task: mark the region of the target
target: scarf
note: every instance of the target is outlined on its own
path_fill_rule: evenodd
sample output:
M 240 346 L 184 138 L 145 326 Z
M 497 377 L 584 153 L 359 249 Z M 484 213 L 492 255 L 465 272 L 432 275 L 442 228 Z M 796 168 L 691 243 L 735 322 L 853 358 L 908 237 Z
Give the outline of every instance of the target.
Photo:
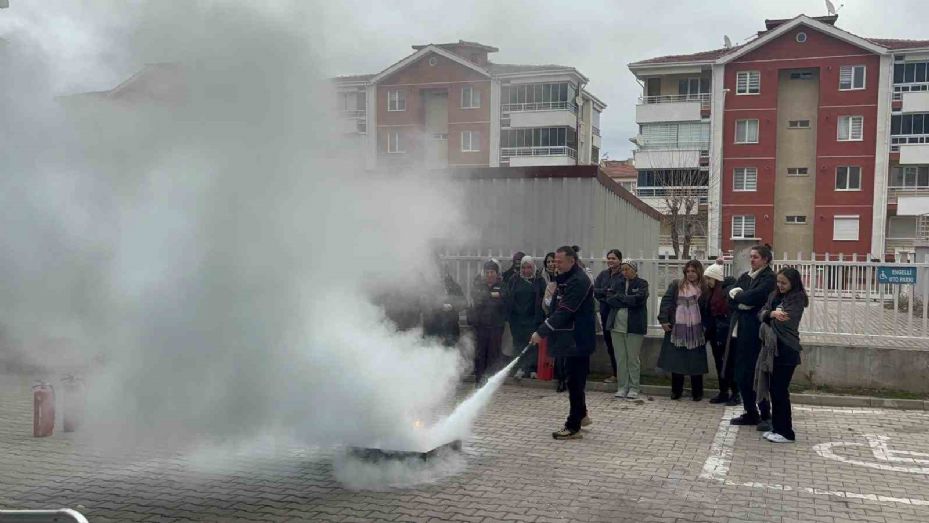
M 701 293 L 700 287 L 694 285 L 686 284 L 679 291 L 675 319 L 671 334 L 671 341 L 674 346 L 694 349 L 704 346 L 706 342 L 703 329 L 698 301 Z

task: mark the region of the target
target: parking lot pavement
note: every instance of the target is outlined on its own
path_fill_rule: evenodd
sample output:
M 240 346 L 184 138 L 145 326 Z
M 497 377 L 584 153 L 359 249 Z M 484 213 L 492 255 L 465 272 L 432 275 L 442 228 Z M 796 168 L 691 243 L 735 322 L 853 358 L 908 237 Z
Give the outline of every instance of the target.
M 28 380 L 0 375 L 0 508 L 78 508 L 92 521 L 574 521 L 929 521 L 929 412 L 794 406 L 797 443 L 778 445 L 763 440 L 753 428 L 731 427 L 726 420 L 738 409 L 660 398 L 625 401 L 600 392 L 589 393 L 589 409 L 594 422 L 579 441 L 553 441 L 549 433 L 560 427 L 567 409 L 567 396 L 538 388 L 507 386 L 497 393 L 463 450 L 463 470 L 432 483 L 404 489 L 350 490 L 338 482 L 333 466 L 335 451 L 265 444 L 226 454 L 182 453 L 166 449 L 145 448 L 118 457 L 94 448 L 73 432 L 40 439 L 31 437 L 31 393 Z

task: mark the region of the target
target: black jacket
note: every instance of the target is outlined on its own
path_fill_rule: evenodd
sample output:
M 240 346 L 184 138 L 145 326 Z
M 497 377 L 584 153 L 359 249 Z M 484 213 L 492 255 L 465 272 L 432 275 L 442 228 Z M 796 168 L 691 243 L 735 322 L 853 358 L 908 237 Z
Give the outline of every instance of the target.
M 479 281 L 476 281 L 471 290 L 471 305 L 467 315 L 469 324 L 475 327 L 503 327 L 507 317 L 507 308 L 505 287 L 500 279 L 494 284 L 489 286 L 483 278 Z
M 511 325 L 523 325 L 533 329 L 539 325 L 543 320 L 542 301 L 545 289 L 545 281 L 539 276 L 535 276 L 528 281 L 518 274 L 510 280 L 507 289 L 508 320 Z
M 608 268 L 599 273 L 594 281 L 594 296 L 598 301 L 600 306 L 599 310 L 601 318 L 604 324 L 604 329 L 607 330 L 606 323 L 608 319 L 611 307 L 607 299 L 610 290 L 617 288 L 617 283 L 626 281 L 621 270 L 613 274 Z
M 776 285 L 776 275 L 770 267 L 766 267 L 753 279 L 749 277 L 748 273 L 743 273 L 732 287 L 726 288 L 727 295 L 731 288 L 739 287 L 743 289 L 735 298 L 729 298 L 732 313 L 729 332 L 737 325 L 735 353 L 756 354 L 760 349 L 760 342 L 759 337 L 760 321 L 758 314 Z M 739 305 L 744 305 L 749 308 L 740 308 Z
M 552 357 L 588 356 L 593 353 L 596 345 L 593 287 L 593 283 L 584 270 L 576 264 L 571 270 L 556 277 L 557 288 L 553 297 L 550 316 L 537 329 L 538 335 L 549 339 L 549 350 Z
M 449 274 L 445 274 L 443 283 L 444 291 L 424 299 L 423 312 L 423 331 L 425 336 L 433 336 L 441 338 L 449 344 L 455 344 L 460 336 L 459 313 L 464 305 L 464 297 L 462 289 Z M 451 310 L 446 310 L 445 305 L 449 305 Z
M 728 290 L 734 286 L 737 280 L 730 276 L 726 276 L 722 282 L 717 282 L 715 289 L 707 289 L 707 293 L 702 297 L 701 310 L 702 318 L 707 338 L 710 339 L 719 336 L 721 340 L 729 332 L 732 309 L 728 306 L 726 315 L 714 315 L 710 307 L 712 295 L 717 290 L 723 294 L 728 304 L 729 303 Z
M 615 321 L 616 310 L 624 308 L 628 310 L 628 318 L 627 333 L 632 334 L 646 335 L 647 331 L 647 303 L 650 296 L 648 282 L 641 278 L 636 277 L 629 281 L 628 289 L 626 289 L 626 279 L 624 278 L 612 282 L 607 294 L 606 302 L 610 309 L 610 313 L 604 325 L 604 330 L 612 329 Z

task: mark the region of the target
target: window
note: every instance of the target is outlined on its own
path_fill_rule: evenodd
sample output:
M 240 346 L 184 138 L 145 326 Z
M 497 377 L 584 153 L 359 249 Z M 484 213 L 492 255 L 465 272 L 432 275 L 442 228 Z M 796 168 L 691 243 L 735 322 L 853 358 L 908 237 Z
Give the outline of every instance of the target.
M 893 216 L 888 218 L 888 224 L 887 239 L 915 239 L 917 236 L 917 217 L 913 216 Z
M 733 190 L 739 192 L 749 192 L 757 190 L 757 168 L 753 167 L 747 167 L 745 168 L 738 168 L 734 169 Z
M 600 155 L 599 148 L 595 146 L 591 146 L 591 163 L 599 165 L 600 161 Z
M 732 239 L 751 239 L 755 238 L 755 215 L 741 215 L 732 217 Z
M 836 171 L 836 191 L 857 191 L 861 190 L 861 167 L 857 166 L 839 166 Z
M 709 93 L 709 78 L 689 78 L 679 80 L 678 85 L 678 94 L 687 96 L 689 98 L 698 98 L 700 94 Z
M 708 149 L 710 140 L 710 125 L 706 123 L 683 123 L 677 124 L 657 123 L 655 124 L 642 124 L 640 128 L 641 140 L 639 145 L 644 148 L 658 148 L 699 147 L 703 149 Z
M 661 78 L 649 78 L 646 83 L 646 96 L 660 96 L 661 92 Z
M 477 131 L 461 131 L 461 152 L 476 152 L 480 151 L 480 133 Z
M 400 135 L 399 131 L 393 130 L 395 131 L 388 131 L 387 136 L 387 153 L 403 153 L 400 142 Z
M 865 88 L 865 82 L 866 66 L 862 65 L 846 65 L 840 67 L 839 82 L 839 90 L 860 90 Z
M 576 133 L 573 128 L 559 127 L 546 128 L 508 129 L 501 130 L 501 147 L 507 148 L 526 147 L 565 147 L 576 148 Z
M 813 73 L 810 71 L 799 71 L 790 73 L 790 80 L 809 80 L 813 79 Z
M 736 120 L 736 127 L 735 144 L 745 144 L 758 143 L 759 135 L 759 120 L 755 119 L 750 120 Z
M 807 40 L 807 34 L 804 32 L 798 32 L 795 37 L 796 42 L 801 43 L 805 43 Z
M 834 227 L 833 240 L 838 241 L 857 241 L 859 238 L 859 215 L 855 215 L 851 216 L 834 216 Z
M 840 116 L 838 120 L 838 135 L 837 137 L 838 141 L 863 141 L 863 116 Z
M 395 111 L 405 111 L 406 109 L 405 95 L 403 91 L 399 90 L 388 90 L 388 111 L 394 112 Z
M 568 109 L 573 111 L 577 108 L 574 101 L 576 97 L 576 86 L 568 82 L 559 82 L 555 83 L 523 84 L 502 86 L 501 99 L 504 111 L 525 110 Z
M 803 215 L 787 215 L 785 219 L 787 224 L 807 224 L 807 217 Z
M 892 115 L 891 130 L 891 135 L 916 135 L 929 134 L 929 113 L 917 113 L 913 114 L 902 114 Z
M 808 176 L 808 167 L 788 167 L 787 170 L 787 176 L 799 177 L 804 176 Z
M 926 188 L 929 187 L 929 166 L 910 166 L 906 167 L 893 167 L 891 171 L 890 187 L 900 189 Z
M 736 78 L 736 95 L 745 95 L 760 94 L 760 71 L 742 71 L 737 73 Z
M 920 83 L 929 82 L 929 62 L 916 62 L 896 63 L 894 67 L 894 83 L 898 84 L 909 83 Z
M 480 108 L 481 104 L 480 91 L 470 86 L 464 86 L 461 91 L 461 108 L 465 109 Z
M 788 123 L 788 128 L 793 129 L 810 129 L 810 120 L 790 120 Z

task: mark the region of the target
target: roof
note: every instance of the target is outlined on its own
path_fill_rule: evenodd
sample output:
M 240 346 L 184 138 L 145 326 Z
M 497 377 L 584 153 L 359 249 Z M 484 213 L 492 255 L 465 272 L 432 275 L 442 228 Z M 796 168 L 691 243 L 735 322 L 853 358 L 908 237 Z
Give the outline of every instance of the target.
M 456 43 L 426 44 L 414 45 L 411 47 L 417 51 L 432 45 L 443 48 L 454 47 L 470 47 L 480 49 L 489 52 L 499 52 L 498 48 L 476 42 L 460 40 Z
M 636 169 L 633 165 L 629 165 L 626 161 L 603 161 L 600 167 L 603 172 L 612 178 L 617 179 L 636 179 L 638 175 Z
M 887 39 L 860 37 L 842 29 L 834 26 L 837 15 L 821 17 L 809 17 L 805 15 L 799 15 L 791 19 L 765 20 L 767 30 L 758 32 L 758 37 L 741 45 L 694 53 L 662 56 L 634 62 L 629 64 L 630 68 L 651 65 L 674 64 L 698 64 L 711 63 L 717 61 L 725 62 L 735 58 L 730 55 L 740 55 L 759 45 L 762 45 L 772 37 L 780 34 L 787 28 L 801 24 L 807 24 L 823 31 L 874 51 L 873 45 L 888 50 L 929 48 L 929 40 Z
M 375 74 L 362 74 L 360 75 L 353 75 L 337 76 L 332 80 L 339 82 L 364 82 L 369 80 L 375 76 Z
M 557 70 L 574 70 L 574 67 L 553 64 L 543 65 L 502 64 L 490 63 L 487 66 L 488 70 L 493 74 L 512 74 L 538 72 Z

